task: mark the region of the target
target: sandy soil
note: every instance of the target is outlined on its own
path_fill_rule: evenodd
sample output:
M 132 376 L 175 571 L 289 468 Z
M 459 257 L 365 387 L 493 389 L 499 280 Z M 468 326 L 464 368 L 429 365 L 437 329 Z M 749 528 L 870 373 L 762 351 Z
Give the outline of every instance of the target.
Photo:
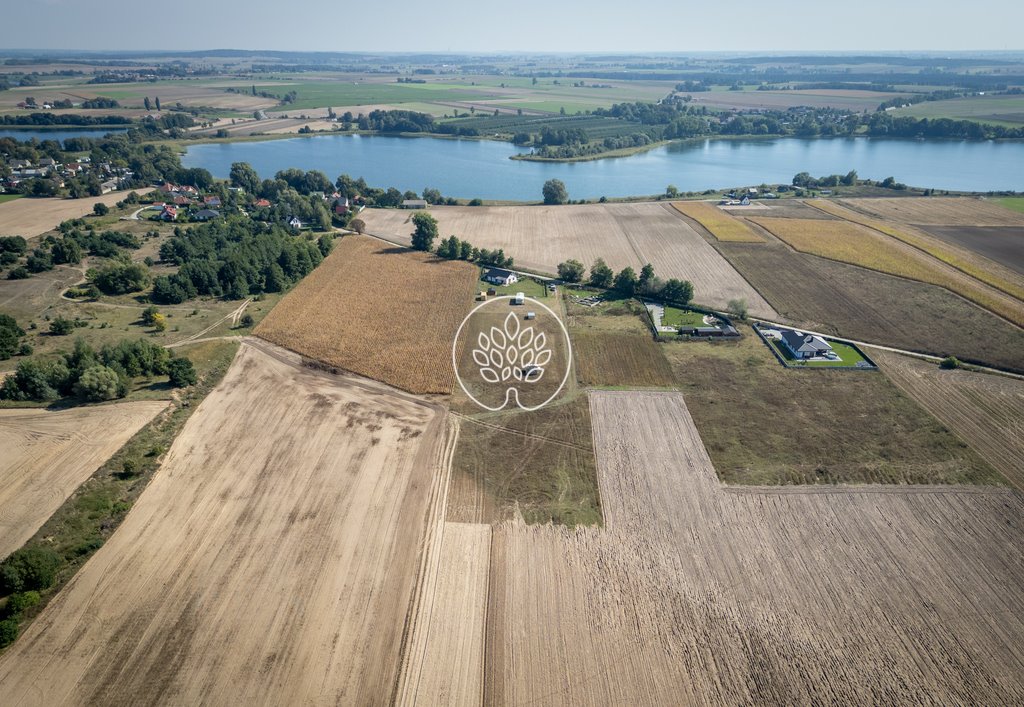
M 54 412 L 41 409 L 0 409 L 0 499 L 0 559 L 21 547 L 86 479 L 144 425 L 167 406 L 165 402 L 130 402 L 115 404 L 83 407 Z
M 218 130 L 224 129 L 232 136 L 246 136 L 256 134 L 279 134 L 296 133 L 307 124 L 313 130 L 332 130 L 336 124 L 321 120 L 315 119 L 285 118 L 274 118 L 260 121 L 253 120 L 241 121 L 232 124 L 230 119 L 220 120 L 212 127 L 190 131 L 198 135 L 215 135 Z
M 297 365 L 295 358 L 259 341 L 243 346 L 224 380 L 200 406 L 174 443 L 162 467 L 115 534 L 0 659 L 0 683 L 8 704 L 385 704 L 395 692 L 403 633 L 420 559 L 431 490 L 436 484 L 444 422 L 437 408 L 368 381 L 323 375 Z
M 20 235 L 27 238 L 40 235 L 57 227 L 62 221 L 91 214 L 96 203 L 102 203 L 111 206 L 125 198 L 129 190 L 113 192 L 102 196 L 77 199 L 43 198 L 22 198 L 0 204 L 0 235 Z M 151 190 L 146 188 L 134 190 L 141 195 L 147 193 Z
M 489 525 L 447 522 L 443 524 L 443 540 L 436 568 L 436 577 L 431 578 L 429 588 L 420 594 L 420 605 L 416 625 L 422 631 L 414 631 L 411 647 L 406 656 L 408 663 L 399 697 L 399 704 L 444 705 L 479 705 L 483 703 L 484 644 L 491 532 Z
M 1014 491 L 982 488 L 791 489 L 721 488 L 680 393 L 591 392 L 605 528 L 576 529 L 508 523 L 492 528 L 484 704 L 895 704 L 1009 703 L 1024 700 L 1024 539 L 1020 523 L 1024 497 Z
M 770 318 L 778 316 L 772 308 L 669 204 L 639 203 L 576 206 L 432 207 L 429 212 L 438 220 L 440 233 L 456 235 L 482 248 L 502 248 L 514 258 L 516 266 L 554 274 L 560 262 L 574 257 L 588 267 L 600 256 L 615 270 L 631 265 L 637 272 L 645 263 L 652 262 L 659 277 L 688 279 L 694 284 L 696 302 L 723 309 L 734 298 L 745 298 L 750 314 Z M 367 209 L 361 214 L 368 232 L 407 243 L 412 230 L 410 211 L 387 209 Z
M 952 430 L 983 458 L 995 467 L 1024 492 L 1024 381 L 1005 377 L 960 370 L 942 370 L 935 364 L 878 350 L 869 353 L 880 363 L 883 371 L 897 386 Z

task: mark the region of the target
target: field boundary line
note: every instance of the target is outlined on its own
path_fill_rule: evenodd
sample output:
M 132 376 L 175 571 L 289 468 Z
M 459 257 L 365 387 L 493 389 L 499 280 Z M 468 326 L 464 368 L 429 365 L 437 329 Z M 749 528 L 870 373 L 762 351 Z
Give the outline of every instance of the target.
M 799 249 L 781 237 L 773 233 L 784 245 L 795 253 L 806 256 L 813 257 L 911 282 L 937 287 L 1020 329 L 1024 329 L 1024 313 L 1017 313 L 1022 318 L 1019 322 L 1011 319 L 1005 314 L 975 300 L 969 298 L 945 285 L 905 275 L 901 275 L 865 265 L 849 262 L 833 257 Z M 1000 289 L 988 284 L 969 274 L 923 251 L 919 251 L 938 268 L 950 268 L 960 275 L 966 277 L 973 285 L 990 294 L 1002 299 L 1008 298 L 1008 309 L 1019 309 L 1024 302 Z M 919 250 L 909 243 L 854 221 L 846 222 L 865 229 L 880 236 L 915 250 Z
M 819 486 L 805 484 L 788 486 L 754 486 L 726 485 L 720 482 L 720 489 L 727 493 L 742 495 L 848 495 L 852 494 L 911 495 L 949 494 L 956 495 L 1014 495 L 1018 493 L 1015 487 L 1004 486 L 952 484 L 944 485 L 846 484 Z
M 999 292 L 1012 298 L 1017 301 L 1023 301 L 1019 293 L 1011 291 L 1006 287 L 983 280 L 954 262 L 950 262 L 939 257 L 930 252 L 910 239 L 888 233 L 872 224 L 878 220 L 860 209 L 842 204 L 836 204 L 841 209 L 845 209 L 855 215 L 862 216 L 863 221 L 843 220 L 860 225 L 886 237 L 891 238 L 916 250 L 930 259 L 954 269 L 983 286 Z M 955 254 L 961 257 L 979 257 L 999 266 L 997 262 L 980 253 L 968 251 L 968 255 L 961 256 L 954 252 L 960 248 L 952 244 L 943 244 L 946 248 L 950 248 Z M 820 206 L 808 200 L 803 202 L 823 213 L 842 218 L 841 214 L 831 213 Z M 917 228 L 911 225 L 895 222 L 902 228 Z M 900 228 L 893 228 L 893 233 L 898 233 Z M 1009 283 L 1009 288 L 1014 289 L 1013 284 Z M 917 237 L 924 239 L 924 234 Z

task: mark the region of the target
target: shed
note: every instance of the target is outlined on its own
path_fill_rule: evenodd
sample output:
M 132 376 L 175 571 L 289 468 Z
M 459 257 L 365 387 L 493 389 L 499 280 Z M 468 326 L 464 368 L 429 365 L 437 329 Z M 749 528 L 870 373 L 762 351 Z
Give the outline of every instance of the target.
M 525 294 L 522 292 L 517 292 L 514 298 L 514 304 L 520 305 L 525 303 Z
M 420 199 L 408 199 L 401 202 L 401 208 L 410 209 L 427 209 L 427 201 Z

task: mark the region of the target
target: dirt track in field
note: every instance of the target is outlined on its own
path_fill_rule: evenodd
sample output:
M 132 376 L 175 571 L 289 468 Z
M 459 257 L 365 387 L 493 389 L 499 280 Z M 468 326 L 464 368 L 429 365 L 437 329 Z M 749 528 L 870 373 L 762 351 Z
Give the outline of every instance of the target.
M 87 478 L 144 425 L 167 406 L 166 402 L 129 402 L 109 405 L 82 407 L 56 412 L 39 409 L 0 409 L 0 547 L 0 560 L 22 546 Z
M 558 263 L 575 258 L 589 267 L 599 257 L 615 270 L 631 265 L 637 272 L 647 262 L 654 264 L 657 277 L 688 279 L 694 284 L 696 302 L 723 309 L 730 299 L 744 298 L 751 314 L 768 318 L 777 316 L 772 308 L 669 204 L 653 203 L 552 206 L 463 207 L 431 207 L 430 212 L 438 221 L 440 234 L 445 237 L 453 234 L 481 248 L 501 248 L 515 259 L 516 266 L 551 274 L 556 273 Z M 394 238 L 397 242 L 408 243 L 412 229 L 410 210 L 368 209 L 361 214 L 369 234 Z
M 243 346 L 226 377 L 189 420 L 162 467 L 119 529 L 0 659 L 0 683 L 7 704 L 385 704 L 396 689 L 404 627 L 417 574 L 430 501 L 436 484 L 445 421 L 437 408 L 368 381 L 317 374 L 296 364 L 297 358 L 259 341 Z
M 493 528 L 488 605 L 484 704 L 880 704 L 1014 703 L 1024 700 L 1024 545 L 1019 519 L 1024 511 L 1022 496 L 1010 490 L 923 487 L 765 490 L 720 487 L 680 393 L 591 393 L 605 527 L 576 529 L 508 523 Z
M 0 235 L 18 235 L 28 238 L 40 235 L 55 228 L 64 220 L 81 217 L 93 213 L 93 204 L 102 203 L 111 206 L 127 197 L 128 191 L 117 191 L 102 196 L 77 199 L 43 198 L 22 198 L 0 204 Z M 136 190 L 139 195 L 150 192 L 148 188 Z
M 943 370 L 933 364 L 883 351 L 873 351 L 884 372 L 896 385 L 953 431 L 982 457 L 996 468 L 1024 492 L 1024 382 L 1010 378 L 961 370 Z

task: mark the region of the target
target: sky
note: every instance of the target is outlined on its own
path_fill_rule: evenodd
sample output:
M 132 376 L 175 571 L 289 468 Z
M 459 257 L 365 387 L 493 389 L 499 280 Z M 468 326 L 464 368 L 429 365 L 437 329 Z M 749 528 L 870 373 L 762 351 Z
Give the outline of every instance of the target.
M 1024 3 L 1019 0 L 978 0 L 968 3 L 945 0 L 860 0 L 854 3 L 795 0 L 784 2 L 736 0 L 722 3 L 685 0 L 593 0 L 589 1 L 527 0 L 500 3 L 489 0 L 394 0 L 360 4 L 343 0 L 301 0 L 285 3 L 256 0 L 176 0 L 172 3 L 141 3 L 136 0 L 0 0 L 0 49 L 198 50 L 215 48 L 344 51 L 535 52 L 596 52 L 807 51 L 1024 50 Z

